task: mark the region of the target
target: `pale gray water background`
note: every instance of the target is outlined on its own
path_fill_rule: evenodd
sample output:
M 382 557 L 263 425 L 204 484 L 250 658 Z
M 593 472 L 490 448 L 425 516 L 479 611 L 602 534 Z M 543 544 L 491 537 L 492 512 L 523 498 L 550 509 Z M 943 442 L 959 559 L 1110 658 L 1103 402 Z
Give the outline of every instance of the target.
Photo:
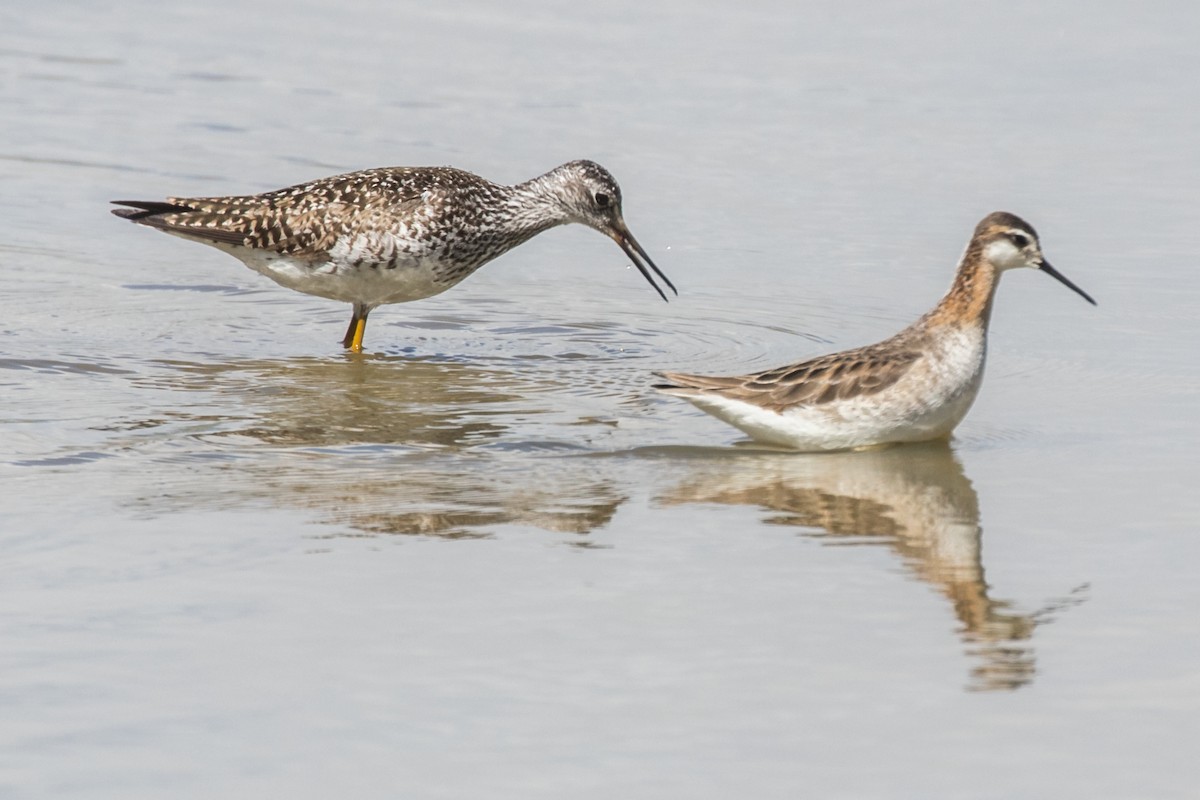
M 1196 492 L 1200 345 L 1200 9 L 1189 3 L 822 4 L 224 3 L 39 3 L 0 8 L 0 786 L 6 797 L 794 798 L 1196 797 L 1200 740 L 1200 492 Z M 111 218 L 109 199 L 259 191 L 345 170 L 389 164 L 451 164 L 515 182 L 578 156 L 600 160 L 622 181 L 629 225 L 682 292 L 663 305 L 604 237 L 577 227 L 548 232 L 439 298 L 375 312 L 361 359 L 339 349 L 349 307 L 280 289 L 223 254 Z M 1020 213 L 1039 228 L 1049 259 L 1100 301 L 1097 309 L 1037 273 L 1004 277 L 984 392 L 951 445 L 821 457 L 744 451 L 734 430 L 648 388 L 651 370 L 743 371 L 876 340 L 907 324 L 940 297 L 974 222 L 996 208 Z

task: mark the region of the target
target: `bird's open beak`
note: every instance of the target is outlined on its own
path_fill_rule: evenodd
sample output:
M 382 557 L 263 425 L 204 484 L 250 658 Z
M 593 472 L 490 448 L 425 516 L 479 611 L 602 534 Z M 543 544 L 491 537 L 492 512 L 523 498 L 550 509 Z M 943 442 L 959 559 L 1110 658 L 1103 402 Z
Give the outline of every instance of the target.
M 651 270 L 678 296 L 678 291 L 673 284 L 653 262 L 622 221 L 618 221 L 608 233 L 651 285 L 659 294 L 665 302 L 669 299 L 654 279 L 649 270 Z
M 1048 261 L 1042 260 L 1039 266 L 1040 270 L 1048 274 L 1078 294 L 1094 306 L 1097 305 L 1096 301 L 1089 295 L 1056 270 L 1052 266 Z

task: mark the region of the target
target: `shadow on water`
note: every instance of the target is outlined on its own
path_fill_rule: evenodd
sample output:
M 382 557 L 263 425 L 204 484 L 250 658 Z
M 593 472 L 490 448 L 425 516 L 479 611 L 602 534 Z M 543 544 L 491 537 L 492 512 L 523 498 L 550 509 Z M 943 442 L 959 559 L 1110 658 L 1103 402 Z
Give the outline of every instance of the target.
M 1034 612 L 1020 612 L 1009 601 L 992 598 L 986 581 L 981 549 L 982 530 L 977 494 L 948 444 L 938 443 L 855 453 L 811 455 L 755 454 L 741 458 L 699 459 L 692 476 L 660 497 L 664 504 L 707 503 L 756 506 L 772 513 L 763 522 L 806 529 L 802 535 L 816 537 L 830 544 L 889 547 L 916 577 L 933 587 L 952 604 L 963 643 L 974 658 L 968 688 L 974 690 L 1012 690 L 1031 683 L 1037 670 L 1031 640 L 1035 629 L 1059 611 L 1083 601 L 1082 587 Z

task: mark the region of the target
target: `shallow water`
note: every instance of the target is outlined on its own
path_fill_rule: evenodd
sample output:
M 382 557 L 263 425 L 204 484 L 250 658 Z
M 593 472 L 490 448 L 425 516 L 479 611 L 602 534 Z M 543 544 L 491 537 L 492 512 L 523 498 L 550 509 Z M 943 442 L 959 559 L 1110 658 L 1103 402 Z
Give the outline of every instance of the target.
M 380 3 L 264 5 L 243 25 L 244 4 L 97 6 L 63 2 L 6 14 L 0 29 L 0 270 L 0 559 L 0 796 L 595 797 L 1192 797 L 1199 774 L 1200 642 L 1196 634 L 1198 335 L 1198 23 L 1191 7 L 1101 5 L 1081 19 L 1072 5 L 908 3 L 861 14 L 843 4 L 568 7 L 467 3 L 418 8 Z M 340 351 L 348 307 L 282 290 L 220 254 L 109 217 L 108 200 L 264 190 L 352 168 L 449 163 L 512 182 L 579 156 L 604 162 L 623 184 L 627 222 L 682 294 L 664 305 L 605 238 L 576 227 L 546 233 L 440 297 L 374 312 L 362 357 Z M 720 372 L 756 369 L 882 338 L 935 302 L 975 221 L 1000 207 L 1030 219 L 1055 265 L 1100 301 L 1097 309 L 1036 273 L 1005 276 L 983 394 L 950 444 L 806 457 L 745 446 L 736 431 L 648 388 L 654 369 Z

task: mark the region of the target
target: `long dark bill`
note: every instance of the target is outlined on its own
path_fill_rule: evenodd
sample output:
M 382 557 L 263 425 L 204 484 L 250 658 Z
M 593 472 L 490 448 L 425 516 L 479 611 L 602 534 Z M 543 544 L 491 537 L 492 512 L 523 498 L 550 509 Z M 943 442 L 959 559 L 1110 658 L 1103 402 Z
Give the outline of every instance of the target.
M 1043 260 L 1040 266 L 1040 270 L 1053 277 L 1066 286 L 1077 293 L 1094 306 L 1098 305 L 1093 298 L 1051 266 L 1049 262 Z
M 665 302 L 669 299 L 656 282 L 648 270 L 646 265 L 678 296 L 678 291 L 674 285 L 654 263 L 630 232 L 622 225 L 610 235 L 650 284 L 659 294 Z

